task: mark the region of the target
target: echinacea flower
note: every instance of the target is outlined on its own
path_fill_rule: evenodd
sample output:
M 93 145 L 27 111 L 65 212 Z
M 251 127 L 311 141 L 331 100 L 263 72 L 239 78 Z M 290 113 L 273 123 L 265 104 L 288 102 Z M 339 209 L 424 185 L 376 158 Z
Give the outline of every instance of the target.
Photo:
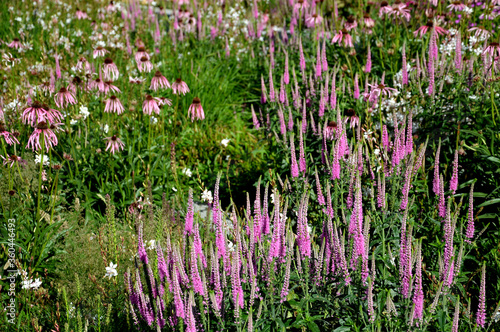
M 105 81 L 104 84 L 104 93 L 106 94 L 110 92 L 117 93 L 121 93 L 121 91 L 117 86 L 113 85 L 113 81 Z
M 426 33 L 432 31 L 433 27 L 437 34 L 447 34 L 448 32 L 447 30 L 436 25 L 435 25 L 433 21 L 428 21 L 427 24 L 420 27 L 415 31 L 414 30 L 414 34 L 415 38 L 418 34 L 419 35 L 421 39 Z
M 355 110 L 353 109 L 348 109 L 345 111 L 345 115 L 347 116 L 345 120 L 346 124 L 349 120 L 350 124 L 350 128 L 356 127 L 359 123 L 359 118 L 356 114 Z
M 52 109 L 47 105 L 41 103 L 36 101 L 31 104 L 31 106 L 25 109 L 22 115 L 23 122 L 35 126 L 36 124 L 44 121 L 50 123 L 54 123 L 59 121 L 63 118 L 61 114 L 58 110 Z
M 170 88 L 170 84 L 168 80 L 164 77 L 160 71 L 156 71 L 155 75 L 154 76 L 151 81 L 151 84 L 150 89 L 154 91 L 156 91 L 161 88 L 165 89 L 166 88 Z
M 82 90 L 86 90 L 86 88 L 83 83 L 82 79 L 78 76 L 74 76 L 67 89 L 73 93 L 74 94 L 78 93 L 77 92 L 78 87 L 79 88 Z
M 149 58 L 149 54 L 146 52 L 145 47 L 141 46 L 142 47 L 138 47 L 138 50 L 136 54 L 135 55 L 135 59 L 138 64 L 141 60 L 141 58 L 146 57 L 148 60 Z
M 100 93 L 105 93 L 107 92 L 106 88 L 106 84 L 104 82 L 101 78 L 96 78 L 94 81 L 90 82 L 89 87 L 90 90 L 96 90 Z
M 380 5 L 379 12 L 379 17 L 381 17 L 385 14 L 391 14 L 389 13 L 393 10 L 391 6 L 390 7 L 387 1 L 382 1 Z
M 370 100 L 375 100 L 382 94 L 383 96 L 387 96 L 390 98 L 393 92 L 398 91 L 394 88 L 391 88 L 386 86 L 382 83 L 378 84 L 368 84 L 371 88 L 370 96 Z
M 334 121 L 330 121 L 326 127 L 325 128 L 324 132 L 325 138 L 329 140 L 333 140 L 334 139 L 334 135 L 337 129 L 337 123 Z
M 485 39 L 489 38 L 491 34 L 491 31 L 487 29 L 482 26 L 475 26 L 477 27 L 473 27 L 468 30 L 470 32 L 474 31 L 475 32 L 474 36 L 477 38 L 480 38 Z
M 54 100 L 57 106 L 61 108 L 65 108 L 66 106 L 76 104 L 76 102 L 74 94 L 70 91 L 64 87 L 61 87 L 61 88 L 58 93 L 55 94 Z
M 3 165 L 11 164 L 10 165 L 11 169 L 16 163 L 23 165 L 25 165 L 28 163 L 20 157 L 16 155 L 7 155 L 7 158 L 4 158 L 6 157 L 0 155 L 1 158 L 4 159 Z M 48 161 L 48 156 L 47 159 Z
M 311 15 L 307 15 L 305 20 L 305 24 L 308 28 L 312 28 L 320 25 L 323 21 L 323 17 L 315 13 Z
M 78 8 L 76 8 L 76 10 L 75 17 L 80 20 L 85 19 L 89 18 L 88 17 L 87 13 L 84 12 Z
M 42 149 L 40 141 L 40 135 L 43 135 L 43 143 L 48 153 L 50 149 L 58 144 L 58 141 L 53 129 L 58 129 L 58 124 L 49 125 L 46 121 L 42 121 L 35 126 L 35 129 L 29 138 L 26 148 L 29 148 L 35 151 Z
M 496 42 L 491 42 L 484 50 L 482 54 L 484 55 L 489 53 L 492 58 L 495 57 L 495 53 L 497 53 L 500 57 L 500 44 Z
M 449 9 L 453 11 L 461 11 L 465 8 L 465 4 L 459 1 L 455 1 L 446 7 Z
M 295 14 L 299 13 L 300 12 L 305 13 L 305 11 L 309 6 L 308 2 L 304 0 L 298 0 L 297 3 L 295 3 L 293 10 Z
M 111 149 L 110 152 L 114 154 L 116 151 L 123 150 L 125 145 L 124 144 L 121 140 L 120 138 L 119 138 L 115 135 L 111 136 L 104 139 L 107 140 L 107 146 L 105 150 L 105 151 L 109 151 L 107 150 Z
M 12 42 L 6 45 L 8 46 L 8 47 L 16 49 L 20 49 L 24 47 L 23 46 L 19 39 L 18 38 L 14 38 Z
M 93 54 L 93 58 L 96 59 L 98 57 L 102 57 L 109 53 L 106 49 L 101 46 L 98 46 L 94 49 Z
M 92 65 L 87 61 L 85 57 L 80 57 L 75 67 L 77 71 L 83 71 L 87 74 L 89 74 L 93 72 L 92 67 Z
M 177 78 L 175 82 L 172 85 L 172 89 L 174 94 L 180 94 L 184 95 L 190 91 L 188 86 L 187 85 L 181 78 Z
M 19 144 L 19 142 L 16 137 L 12 135 L 13 134 L 6 130 L 5 125 L 3 122 L 0 122 L 0 136 L 3 136 L 7 144 L 11 145 L 15 143 L 18 144 Z
M 205 118 L 203 109 L 201 103 L 200 99 L 196 96 L 193 100 L 193 101 L 188 110 L 188 115 L 192 116 L 190 117 L 193 122 L 195 119 L 202 120 Z
M 157 115 L 158 114 L 160 113 L 159 102 L 160 104 L 160 99 L 156 97 L 152 97 L 151 95 L 147 95 L 145 100 L 143 103 L 143 112 L 146 114 L 151 115 L 154 111 Z
M 130 77 L 129 75 L 129 83 L 134 84 L 139 84 L 143 83 L 146 79 L 138 77 Z
M 118 98 L 114 95 L 107 99 L 105 103 L 105 107 L 104 112 L 108 113 L 109 112 L 113 112 L 119 114 L 123 113 L 124 109 L 123 105 L 122 104 Z
M 387 14 L 390 16 L 394 16 L 402 19 L 403 18 L 407 20 L 409 22 L 411 18 L 410 10 L 405 3 L 398 3 L 393 6 L 391 11 Z
M 363 21 L 366 27 L 369 28 L 373 28 L 375 25 L 375 21 L 371 17 L 369 13 L 365 13 L 363 17 Z
M 357 22 L 353 16 L 349 16 L 344 24 L 345 29 L 348 31 L 349 31 L 356 28 L 358 24 L 357 23 Z
M 104 61 L 103 71 L 104 75 L 104 81 L 108 80 L 115 81 L 119 76 L 119 71 L 116 65 L 111 58 L 106 58 Z
M 349 46 L 350 48 L 354 47 L 353 40 L 352 36 L 350 35 L 346 29 L 342 29 L 333 37 L 332 42 L 333 43 L 337 43 L 340 45 L 343 40 L 344 46 L 345 47 Z
M 142 57 L 141 57 L 139 62 L 137 62 L 137 64 L 139 72 L 148 72 L 148 73 L 153 69 L 153 65 L 149 59 L 149 57 L 144 56 Z

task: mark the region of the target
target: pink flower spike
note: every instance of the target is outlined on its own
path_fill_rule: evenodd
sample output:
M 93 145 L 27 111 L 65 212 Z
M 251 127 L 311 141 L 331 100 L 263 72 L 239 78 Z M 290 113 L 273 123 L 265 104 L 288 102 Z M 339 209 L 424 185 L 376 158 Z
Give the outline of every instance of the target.
M 120 150 L 123 150 L 125 145 L 124 144 L 121 140 L 120 138 L 119 138 L 115 135 L 113 135 L 113 136 L 105 138 L 107 141 L 107 146 L 105 150 L 106 151 L 110 150 L 111 148 L 110 152 L 114 154 L 116 152 Z

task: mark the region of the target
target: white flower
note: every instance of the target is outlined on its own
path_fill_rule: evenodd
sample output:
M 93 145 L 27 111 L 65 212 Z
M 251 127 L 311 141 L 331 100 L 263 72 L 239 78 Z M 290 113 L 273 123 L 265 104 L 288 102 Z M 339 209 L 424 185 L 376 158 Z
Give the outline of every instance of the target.
M 177 189 L 174 187 L 172 187 L 172 190 L 175 192 L 177 192 Z
M 150 120 L 152 124 L 156 124 L 158 121 L 159 120 L 155 117 L 153 116 L 152 115 Z
M 312 231 L 312 227 L 308 225 L 307 227 L 307 231 L 309 235 Z
M 78 121 L 73 119 L 71 120 L 70 121 L 70 125 L 74 125 L 78 123 Z
M 182 173 L 187 176 L 190 177 L 192 176 L 192 170 L 191 172 L 190 168 L 183 168 Z
M 44 165 L 48 166 L 50 164 L 49 157 L 47 155 L 43 155 L 43 157 L 42 156 L 37 154 L 35 157 L 35 163 L 37 164 L 41 162 L 43 158 L 43 164 Z
M 223 139 L 221 142 L 221 146 L 222 145 L 225 147 L 227 147 L 228 143 L 229 145 L 230 140 L 226 138 L 227 139 Z
M 212 203 L 213 199 L 212 192 L 208 190 L 205 190 L 202 194 L 201 199 L 204 201 L 209 201 L 207 202 Z
M 233 243 L 229 240 L 228 241 L 227 245 L 228 247 L 228 251 L 233 252 L 235 249 L 235 247 Z
M 150 250 L 154 250 L 156 247 L 156 241 L 154 240 L 149 240 L 148 243 L 148 247 L 145 249 Z
M 82 105 L 80 108 L 80 113 L 83 117 L 84 121 L 90 114 L 87 107 Z
M 108 267 L 106 267 L 106 275 L 103 277 L 108 277 L 110 278 L 118 275 L 118 274 L 116 270 L 117 264 L 113 264 L 113 262 L 110 262 L 110 266 Z
M 103 129 L 104 133 L 106 133 L 107 134 L 109 130 L 109 126 L 110 125 L 106 124 Z
M 374 150 L 374 154 L 378 156 L 380 153 L 380 148 L 379 150 L 378 148 Z

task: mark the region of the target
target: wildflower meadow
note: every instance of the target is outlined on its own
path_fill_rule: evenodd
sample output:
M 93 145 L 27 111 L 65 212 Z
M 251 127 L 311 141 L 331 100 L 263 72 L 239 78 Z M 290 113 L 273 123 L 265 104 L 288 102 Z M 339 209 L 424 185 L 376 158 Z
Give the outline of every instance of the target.
M 16 0 L 0 2 L 0 331 L 71 332 L 96 331 L 333 331 L 500 331 L 500 0 L 386 0 Z

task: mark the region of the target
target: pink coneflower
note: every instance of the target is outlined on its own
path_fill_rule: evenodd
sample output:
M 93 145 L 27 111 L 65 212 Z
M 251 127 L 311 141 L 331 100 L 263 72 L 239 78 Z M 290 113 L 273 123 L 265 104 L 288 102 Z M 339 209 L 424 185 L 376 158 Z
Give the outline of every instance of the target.
M 141 58 L 143 57 L 147 57 L 145 58 L 149 59 L 149 55 L 146 51 L 144 47 L 140 46 L 142 47 L 138 47 L 138 50 L 136 54 L 135 55 L 135 59 L 137 63 L 141 62 Z
M 477 27 L 473 27 L 468 30 L 470 32 L 475 31 L 474 37 L 479 38 L 486 39 L 490 37 L 491 33 L 492 32 L 487 29 L 486 29 L 482 26 L 475 26 Z
M 454 1 L 456 2 L 452 2 L 449 6 L 448 4 L 447 8 L 454 11 L 462 11 L 465 7 L 465 5 L 459 1 Z
M 192 116 L 191 117 L 192 123 L 195 119 L 202 120 L 205 118 L 203 109 L 201 103 L 200 99 L 196 96 L 193 100 L 193 101 L 188 110 L 188 115 Z
M 409 22 L 411 18 L 410 10 L 405 3 L 399 3 L 397 4 L 396 4 L 392 7 L 392 11 L 389 13 L 387 14 L 390 16 L 394 16 L 399 18 L 403 18 L 407 20 Z
M 358 23 L 357 22 L 353 16 L 349 16 L 344 24 L 345 29 L 348 31 L 349 31 L 357 27 Z
M 80 57 L 75 67 L 77 71 L 83 71 L 87 74 L 89 74 L 93 72 L 92 67 L 92 65 L 87 61 L 85 57 Z
M 88 17 L 87 13 L 86 13 L 82 11 L 78 8 L 76 8 L 76 12 L 75 14 L 76 18 L 80 20 L 83 19 L 87 19 Z
M 119 76 L 119 72 L 117 67 L 113 60 L 107 57 L 104 61 L 103 70 L 104 76 L 104 80 L 108 80 L 115 81 Z
M 111 150 L 110 152 L 114 154 L 116 152 L 120 150 L 120 149 L 123 150 L 125 145 L 124 144 L 116 135 L 113 135 L 113 136 L 105 138 L 106 141 L 107 139 L 107 146 L 105 150 L 105 151 Z
M 31 104 L 31 106 L 25 109 L 22 115 L 23 122 L 28 123 L 34 127 L 37 123 L 44 122 L 54 123 L 61 120 L 62 116 L 59 111 L 54 109 L 50 109 L 49 106 L 43 104 L 37 101 L 36 101 Z
M 325 128 L 324 132 L 325 138 L 329 140 L 333 140 L 337 129 L 337 123 L 334 121 L 330 121 L 326 127 Z
M 304 13 L 309 6 L 308 2 L 304 0 L 298 0 L 296 4 L 295 3 L 293 10 L 294 8 L 294 13 L 298 14 L 299 12 Z
M 159 107 L 160 99 L 158 98 L 150 96 L 152 95 L 147 95 L 145 100 L 143 103 L 143 112 L 146 114 L 151 115 L 154 111 L 157 115 L 158 114 L 160 113 L 160 109 Z
M 151 84 L 150 89 L 154 91 L 156 91 L 161 88 L 165 89 L 166 88 L 170 88 L 170 84 L 168 80 L 164 77 L 160 71 L 156 71 L 155 75 L 154 76 L 151 81 Z
M 65 87 L 61 87 L 58 93 L 55 94 L 54 100 L 57 106 L 61 108 L 65 108 L 66 106 L 76 104 L 76 102 L 74 94 L 66 89 Z
M 500 44 L 496 42 L 491 42 L 484 50 L 482 54 L 484 55 L 489 53 L 492 58 L 495 57 L 495 53 L 498 53 L 499 57 L 500 55 Z
M 387 96 L 390 98 L 393 92 L 398 90 L 394 88 L 387 87 L 384 83 L 379 83 L 381 84 L 372 84 L 374 85 L 368 84 L 368 86 L 371 87 L 370 97 L 370 100 L 376 100 L 380 95 L 381 93 L 383 96 Z
M 389 5 L 387 1 L 382 1 L 380 5 L 379 13 L 379 17 L 381 17 L 385 14 L 390 14 L 391 10 L 392 12 L 392 7 L 390 6 Z
M 13 134 L 6 130 L 5 125 L 3 122 L 0 122 L 0 136 L 3 136 L 7 144 L 11 145 L 15 143 L 18 144 L 19 144 L 19 142 L 16 137 L 12 135 Z
M 4 159 L 4 160 L 3 164 L 6 165 L 10 163 L 10 167 L 12 168 L 16 162 L 22 165 L 26 165 L 28 163 L 20 157 L 16 155 L 7 155 L 7 158 L 4 158 L 6 157 L 0 155 L 0 157 Z
M 58 129 L 58 124 L 54 124 L 54 126 L 50 125 L 46 122 L 42 121 L 35 126 L 35 129 L 29 138 L 26 148 L 30 148 L 34 151 L 39 151 L 42 147 L 40 143 L 40 135 L 43 135 L 44 141 L 43 143 L 48 153 L 49 149 L 57 145 L 58 141 L 53 129 Z
M 315 13 L 311 15 L 307 15 L 305 21 L 305 25 L 309 28 L 313 28 L 313 27 L 321 25 L 322 21 L 323 23 L 323 18 L 319 15 Z
M 89 84 L 89 88 L 92 90 L 96 90 L 100 93 L 106 93 L 106 85 L 102 79 L 101 78 L 97 78 Z
M 142 84 L 145 80 L 144 78 L 136 77 L 129 77 L 129 83 L 134 84 Z
M 433 21 L 428 21 L 427 24 L 420 27 L 415 31 L 414 30 L 414 34 L 415 38 L 418 34 L 419 35 L 421 39 L 425 33 L 432 31 L 433 27 L 437 34 L 447 34 L 448 32 L 447 30 L 436 25 L 435 25 Z
M 172 106 L 172 101 L 169 99 L 165 97 L 159 97 L 159 106 L 165 105 Z
M 343 41 L 345 47 L 349 46 L 350 48 L 354 47 L 353 43 L 353 39 L 346 29 L 342 29 L 333 37 L 332 42 L 333 43 L 334 43 L 338 42 L 339 46 L 342 41 Z
M 94 49 L 93 54 L 93 58 L 96 59 L 98 57 L 103 57 L 108 53 L 110 52 L 106 50 L 106 49 L 101 46 L 98 46 Z
M 190 91 L 188 86 L 187 85 L 181 78 L 177 78 L 175 82 L 172 85 L 172 89 L 174 94 L 180 94 L 184 95 Z
M 145 72 L 149 73 L 153 68 L 153 64 L 150 62 L 148 57 L 142 56 L 144 57 L 141 57 L 139 62 L 137 62 L 137 64 L 139 72 Z
M 366 27 L 369 28 L 373 28 L 375 26 L 375 22 L 371 17 L 369 14 L 370 13 L 365 13 L 363 17 L 363 21 Z
M 113 112 L 119 114 L 123 113 L 124 109 L 124 108 L 120 100 L 114 95 L 105 101 L 105 107 L 104 112 L 108 113 L 109 112 Z
M 6 45 L 11 48 L 18 49 L 23 48 L 23 46 L 19 39 L 18 38 L 14 38 L 12 42 Z
M 104 84 L 104 93 L 106 94 L 110 92 L 117 93 L 121 93 L 121 91 L 117 86 L 113 85 L 113 82 L 111 81 L 105 81 Z
M 356 114 L 355 110 L 353 109 L 347 109 L 345 112 L 346 117 L 345 122 L 350 122 L 350 128 L 356 127 L 359 123 L 359 118 Z

